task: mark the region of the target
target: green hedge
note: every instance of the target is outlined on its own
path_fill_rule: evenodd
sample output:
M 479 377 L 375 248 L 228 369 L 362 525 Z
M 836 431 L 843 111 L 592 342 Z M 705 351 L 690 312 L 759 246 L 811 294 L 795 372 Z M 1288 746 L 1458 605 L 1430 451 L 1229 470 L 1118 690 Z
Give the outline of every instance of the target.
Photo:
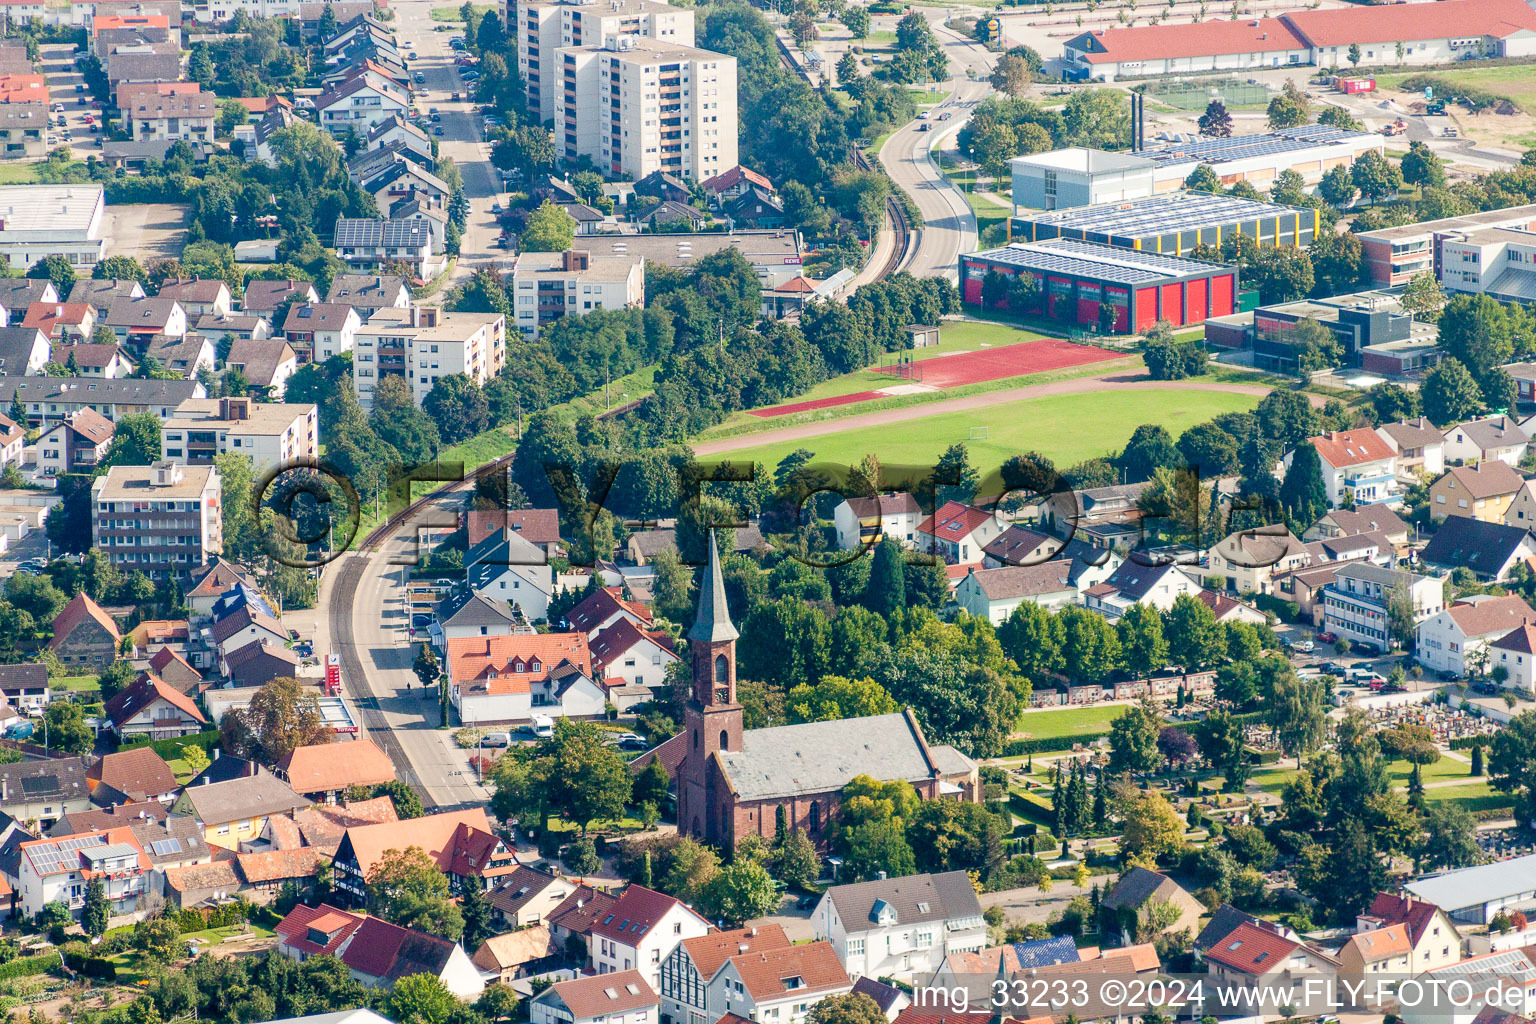
M 1041 825 L 1049 826 L 1054 818 L 1054 812 L 1051 804 L 1042 799 L 1013 791 L 1008 800 L 1010 810 L 1021 817 Z
M 1087 745 L 1099 739 L 1103 739 L 1109 736 L 1109 730 L 1100 730 L 1076 735 L 1051 738 L 1032 737 L 1011 739 L 1005 746 L 1003 757 L 1013 757 L 1022 756 L 1038 752 L 1051 752 L 1069 749 L 1076 743 Z
M 1253 596 L 1253 603 L 1259 610 L 1269 612 L 1286 622 L 1296 622 L 1300 614 L 1301 609 L 1298 603 L 1282 599 L 1273 595 L 1262 594 Z
M 71 969 L 87 977 L 110 981 L 116 979 L 116 964 L 110 959 L 102 957 L 77 954 L 67 954 L 63 958 L 65 964 Z
M 62 953 L 55 951 L 35 956 L 19 958 L 0 964 L 0 981 L 46 973 L 59 967 L 62 963 Z
M 147 746 L 163 759 L 170 760 L 179 758 L 183 749 L 189 745 L 199 745 L 207 754 L 220 745 L 220 732 L 216 729 L 209 729 L 200 733 L 175 739 L 153 740 L 144 739 L 121 744 L 118 750 L 123 751 Z
M 1483 736 L 1465 736 L 1453 738 L 1450 743 L 1448 748 L 1454 751 L 1469 750 L 1476 746 L 1490 747 L 1492 736 L 1481 735 Z

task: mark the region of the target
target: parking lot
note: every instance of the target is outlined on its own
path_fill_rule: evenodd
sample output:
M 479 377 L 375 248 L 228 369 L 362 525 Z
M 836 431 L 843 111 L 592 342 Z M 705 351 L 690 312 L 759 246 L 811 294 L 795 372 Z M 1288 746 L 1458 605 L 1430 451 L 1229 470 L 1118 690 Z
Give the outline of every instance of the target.
M 101 113 L 94 100 L 85 90 L 84 77 L 76 66 L 77 55 L 72 44 L 48 44 L 40 47 L 40 62 L 50 93 L 49 151 L 63 144 L 76 149 L 99 150 L 103 136 L 99 130 L 92 132 L 93 122 L 99 121 Z M 59 110 L 61 106 L 65 124 L 58 125 Z
M 184 204 L 155 203 L 108 206 L 105 212 L 104 234 L 110 239 L 109 248 L 113 255 L 133 256 L 141 261 L 180 257 L 186 243 L 185 234 L 190 208 Z

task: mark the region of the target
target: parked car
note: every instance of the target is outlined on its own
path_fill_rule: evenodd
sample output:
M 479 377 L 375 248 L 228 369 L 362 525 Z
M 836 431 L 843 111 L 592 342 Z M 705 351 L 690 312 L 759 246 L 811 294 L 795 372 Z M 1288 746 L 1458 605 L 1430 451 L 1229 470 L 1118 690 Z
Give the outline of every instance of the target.
M 506 732 L 490 732 L 482 735 L 480 745 L 492 747 L 506 747 L 510 745 L 511 739 L 510 734 Z
M 1321 632 L 1316 635 L 1316 640 L 1323 643 L 1333 643 L 1337 641 L 1337 636 L 1329 632 Z
M 1293 644 L 1293 648 L 1297 651 L 1304 653 L 1310 653 L 1315 649 L 1315 645 L 1313 641 L 1309 639 L 1304 639 Z

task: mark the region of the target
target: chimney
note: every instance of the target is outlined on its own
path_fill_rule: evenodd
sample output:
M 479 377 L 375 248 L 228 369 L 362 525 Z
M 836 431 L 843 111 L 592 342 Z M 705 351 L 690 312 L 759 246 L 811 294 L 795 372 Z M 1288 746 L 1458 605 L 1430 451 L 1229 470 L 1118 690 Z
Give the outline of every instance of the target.
M 741 943 L 738 947 L 738 954 L 744 954 L 749 951 L 749 947 L 747 943 Z
M 883 870 L 878 872 L 878 879 L 883 881 L 887 879 L 887 872 Z

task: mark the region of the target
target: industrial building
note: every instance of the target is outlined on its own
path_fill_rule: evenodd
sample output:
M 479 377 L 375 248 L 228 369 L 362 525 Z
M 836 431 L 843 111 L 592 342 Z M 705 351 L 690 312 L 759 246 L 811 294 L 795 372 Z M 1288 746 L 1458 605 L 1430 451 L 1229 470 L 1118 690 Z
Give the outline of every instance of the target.
M 1132 200 L 1180 190 L 1188 177 L 1200 164 L 1209 165 L 1225 187 L 1244 180 L 1262 191 L 1268 189 L 1283 170 L 1297 171 L 1308 185 L 1316 185 L 1327 172 L 1337 166 L 1349 167 L 1366 152 L 1383 152 L 1384 138 L 1380 134 L 1343 130 L 1317 123 L 1272 132 L 1223 138 L 1191 136 L 1127 154 L 1076 147 L 1014 158 L 1011 162 L 1015 214 L 1022 208 L 1051 210 Z
M 1116 308 L 1115 332 L 1142 331 L 1162 319 L 1176 326 L 1200 322 L 1208 317 L 1232 314 L 1237 298 L 1237 268 L 1229 266 L 1057 237 L 1046 241 L 1016 244 L 961 256 L 961 293 L 966 304 L 981 305 L 983 280 L 990 271 L 1012 276 L 1028 272 L 1035 277 L 1037 301 L 1026 311 L 1081 325 L 1098 325 L 1100 304 L 1107 303 Z
M 1318 210 L 1287 206 L 1203 192 L 1183 191 L 1136 200 L 1018 214 L 1012 220 L 1011 240 L 1023 242 L 1068 238 L 1168 255 L 1188 255 L 1199 245 L 1220 245 L 1223 240 L 1239 233 L 1255 239 L 1262 245 L 1310 245 L 1317 229 Z
M 1352 44 L 1360 47 L 1358 59 L 1366 64 L 1427 65 L 1477 58 L 1515 58 L 1536 54 L 1536 12 L 1522 0 L 1442 0 L 1431 2 L 1292 11 L 1277 17 L 1113 28 L 1083 32 L 1063 44 L 1070 77 L 1113 81 L 1120 77 L 1140 77 L 1215 71 L 1232 71 L 1313 64 L 1324 68 L 1346 65 Z
M 1441 249 L 1440 281 L 1446 291 L 1488 295 L 1502 302 L 1536 302 L 1536 232 L 1509 228 L 1482 228 L 1474 231 L 1452 233 L 1442 236 Z
M 1359 234 L 1372 282 L 1380 286 L 1403 285 L 1422 272 L 1432 272 L 1449 288 L 1442 275 L 1442 245 L 1444 240 L 1484 229 L 1513 229 L 1519 231 L 1536 231 L 1536 203 L 1456 217 L 1386 228 Z
M 61 255 L 74 267 L 85 268 L 81 276 L 90 277 L 90 270 L 105 254 L 105 240 L 102 235 L 104 219 L 104 188 L 98 184 L 73 184 L 69 185 L 0 185 L 0 251 L 12 269 L 24 270 L 52 255 Z

